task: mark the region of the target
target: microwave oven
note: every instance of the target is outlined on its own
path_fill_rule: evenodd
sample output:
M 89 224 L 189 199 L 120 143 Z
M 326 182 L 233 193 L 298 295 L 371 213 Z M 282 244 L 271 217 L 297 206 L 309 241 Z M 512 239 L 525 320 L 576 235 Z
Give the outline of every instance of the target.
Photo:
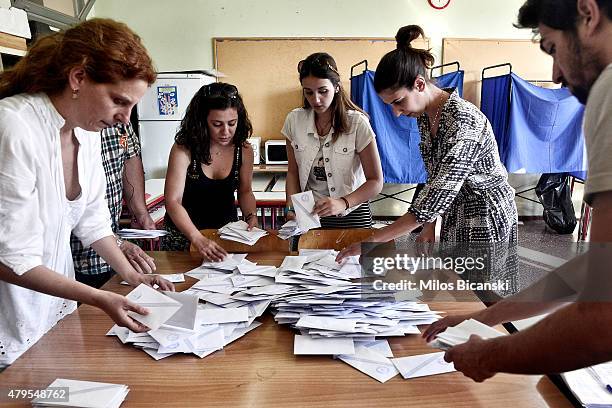
M 286 164 L 288 163 L 286 147 L 286 140 L 269 140 L 265 142 L 265 160 L 266 164 Z

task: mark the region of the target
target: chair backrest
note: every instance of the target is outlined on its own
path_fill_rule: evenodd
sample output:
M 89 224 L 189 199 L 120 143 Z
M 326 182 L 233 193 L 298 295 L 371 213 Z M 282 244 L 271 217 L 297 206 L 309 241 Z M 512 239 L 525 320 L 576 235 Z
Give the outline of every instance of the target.
M 215 242 L 225 249 L 229 253 L 244 253 L 267 252 L 290 252 L 289 241 L 283 240 L 276 235 L 269 234 L 259 239 L 255 244 L 251 246 L 234 241 L 221 239 L 216 229 L 204 229 L 200 231 L 203 236 Z M 190 244 L 190 251 L 197 252 L 194 246 Z
M 298 244 L 298 249 L 329 249 L 340 250 L 353 243 L 362 241 L 371 236 L 377 230 L 373 229 L 367 229 L 352 229 L 342 230 L 338 229 L 320 230 L 311 230 L 300 236 Z

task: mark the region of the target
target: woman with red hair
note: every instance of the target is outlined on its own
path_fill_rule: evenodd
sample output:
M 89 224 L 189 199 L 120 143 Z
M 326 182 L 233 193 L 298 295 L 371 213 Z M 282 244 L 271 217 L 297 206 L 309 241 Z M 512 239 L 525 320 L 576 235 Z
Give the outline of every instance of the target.
M 70 248 L 71 231 L 87 246 L 91 246 L 101 256 L 132 286 L 142 283 L 172 290 L 172 284 L 158 277 L 139 274 L 122 253 L 111 230 L 109 213 L 105 199 L 105 180 L 101 160 L 100 131 L 115 124 L 128 122 L 131 110 L 156 77 L 151 60 L 137 35 L 124 24 L 105 19 L 92 19 L 62 32 L 39 39 L 24 58 L 11 69 L 0 74 L 0 275 L 0 366 L 10 364 L 36 342 L 63 317 L 76 309 L 76 301 L 100 307 L 118 324 L 134 331 L 143 331 L 147 329 L 127 315 L 129 310 L 146 315 L 146 309 L 130 302 L 123 296 L 89 287 L 75 281 Z

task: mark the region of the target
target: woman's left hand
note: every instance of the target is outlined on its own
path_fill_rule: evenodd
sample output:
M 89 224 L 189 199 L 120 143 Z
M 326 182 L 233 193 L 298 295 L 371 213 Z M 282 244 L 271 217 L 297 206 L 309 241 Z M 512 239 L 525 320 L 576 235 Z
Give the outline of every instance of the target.
M 258 219 L 256 215 L 252 215 L 247 221 L 247 225 L 248 224 L 247 230 L 251 231 L 253 228 L 258 227 Z
M 338 198 L 325 197 L 316 201 L 315 205 L 313 209 L 313 213 L 315 213 L 322 217 L 334 216 L 342 213 L 346 208 L 346 203 L 342 199 Z

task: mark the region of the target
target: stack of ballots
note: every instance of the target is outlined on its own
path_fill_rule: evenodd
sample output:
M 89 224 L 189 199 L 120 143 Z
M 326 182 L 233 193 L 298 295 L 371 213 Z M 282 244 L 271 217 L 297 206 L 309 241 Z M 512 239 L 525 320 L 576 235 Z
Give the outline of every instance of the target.
M 157 360 L 179 353 L 194 354 L 202 358 L 219 350 L 259 326 L 259 322 L 254 321 L 257 316 L 245 307 L 220 310 L 213 304 L 200 305 L 198 296 L 185 291 L 180 293 L 170 292 L 159 292 L 145 285 L 141 284 L 126 296 L 129 300 L 148 309 L 150 314 L 145 315 L 129 312 L 130 316 L 141 323 L 147 326 L 150 330 L 144 333 L 135 333 L 126 328 L 115 326 L 106 334 L 116 336 L 124 344 L 130 344 L 141 349 L 153 358 Z
M 291 199 L 294 207 L 295 220 L 291 220 L 282 225 L 279 231 L 279 238 L 286 239 L 292 236 L 300 235 L 311 229 L 321 227 L 320 217 L 314 213 L 315 201 L 313 194 L 311 190 L 291 195 Z
M 31 403 L 33 407 L 76 407 L 99 408 L 116 408 L 120 406 L 125 399 L 129 391 L 127 385 L 64 379 L 55 379 L 46 389 L 39 392 L 40 397 L 33 399 Z
M 267 232 L 259 228 L 255 227 L 249 231 L 248 228 L 248 224 L 244 221 L 240 220 L 235 222 L 231 222 L 225 225 L 218 230 L 221 239 L 234 241 L 248 245 L 253 245 L 262 237 L 267 235 Z
M 468 319 L 452 327 L 448 327 L 445 331 L 438 334 L 435 339 L 429 344 L 433 347 L 445 350 L 468 341 L 471 335 L 477 335 L 484 339 L 488 339 L 503 336 L 503 333 L 493 328 L 474 319 Z
M 389 357 L 393 357 L 388 346 L 380 343 L 380 337 L 401 336 L 421 333 L 416 326 L 431 323 L 439 319 L 439 315 L 429 309 L 428 305 L 411 300 L 395 300 L 393 293 L 373 290 L 371 284 L 354 280 L 361 277 L 361 270 L 356 256 L 341 265 L 335 262 L 336 250 L 300 250 L 299 256 L 287 256 L 279 268 L 276 278 L 276 284 L 293 285 L 294 290 L 279 297 L 271 303 L 275 311 L 275 320 L 280 324 L 288 324 L 300 331 L 294 341 L 294 354 L 305 354 L 332 355 L 382 382 L 399 374 Z M 387 351 L 382 353 L 367 346 L 370 343 Z
M 278 235 L 280 238 L 285 240 L 293 236 L 300 235 L 308 231 L 300 229 L 296 220 L 290 220 L 283 224 L 278 232 Z
M 296 290 L 292 285 L 280 284 L 274 281 L 279 268 L 273 266 L 259 265 L 246 259 L 246 254 L 229 254 L 222 262 L 205 262 L 199 267 L 185 274 L 200 280 L 185 292 L 196 295 L 202 300 L 208 302 L 205 306 L 214 312 L 221 313 L 228 310 L 237 309 L 243 309 L 248 310 L 250 321 L 263 314 L 272 300 Z

